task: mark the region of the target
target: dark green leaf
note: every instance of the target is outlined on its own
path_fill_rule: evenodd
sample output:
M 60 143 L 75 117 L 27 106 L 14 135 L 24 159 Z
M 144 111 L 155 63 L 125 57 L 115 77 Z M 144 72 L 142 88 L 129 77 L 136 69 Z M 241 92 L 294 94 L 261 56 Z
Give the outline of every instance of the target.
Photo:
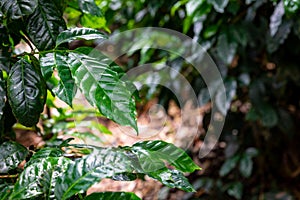
M 38 72 L 31 62 L 22 57 L 19 61 L 14 64 L 9 74 L 8 81 L 8 98 L 14 114 L 19 123 L 23 124 L 25 126 L 32 126 L 36 124 L 39 120 L 40 114 L 43 110 L 46 97 L 46 89 L 45 84 L 39 71 Z
M 236 94 L 237 87 L 237 83 L 236 80 L 232 79 L 225 81 L 226 96 L 226 100 L 224 103 L 222 96 L 223 98 L 224 93 L 219 90 L 217 91 L 215 99 L 215 103 L 219 111 L 224 115 L 226 115 L 227 112 L 230 108 L 231 103 L 234 98 Z
M 282 43 L 286 40 L 288 36 L 291 31 L 292 25 L 293 25 L 292 21 L 290 21 L 284 20 L 279 27 L 278 30 L 274 36 L 269 35 L 267 38 L 267 43 L 266 41 L 267 47 L 267 49 L 269 53 L 272 53 L 276 51 Z
M 253 163 L 252 158 L 248 155 L 247 154 L 243 154 L 240 160 L 239 166 L 239 170 L 242 176 L 246 178 L 250 177 L 250 176 L 252 172 L 253 167 Z
M 3 118 L 4 112 L 4 108 L 6 103 L 7 96 L 6 98 L 6 88 L 5 79 L 4 81 L 2 71 L 0 68 L 0 125 Z M 2 129 L 2 125 L 0 128 L 0 133 L 2 132 L 1 129 Z
M 102 33 L 94 29 L 86 28 L 74 28 L 72 29 L 66 30 L 60 33 L 57 38 L 56 42 L 56 46 L 58 46 L 63 43 L 70 42 L 74 40 L 83 39 L 87 40 L 102 39 L 106 38 Z
M 71 160 L 63 157 L 49 157 L 45 158 L 40 158 L 39 162 L 35 162 L 25 168 L 23 172 L 20 175 L 17 182 L 14 187 L 13 193 L 11 194 L 10 199 L 27 199 L 33 197 L 39 197 L 39 199 L 56 199 L 54 195 L 54 189 L 58 178 L 62 176 L 67 168 L 68 164 L 72 162 Z
M 278 121 L 278 115 L 276 111 L 270 104 L 264 103 L 259 108 L 259 112 L 261 116 L 261 121 L 264 126 L 268 127 L 272 127 L 276 125 Z
M 7 200 L 13 189 L 13 185 L 6 184 L 4 183 L 5 184 L 0 184 L 0 200 Z
M 56 148 L 46 147 L 33 154 L 33 155 L 27 163 L 26 162 L 25 168 L 30 165 L 32 165 L 32 164 L 40 161 L 41 159 L 51 157 L 60 157 L 63 155 L 63 151 L 59 148 Z
M 0 3 L 0 8 L 4 15 L 11 19 L 18 19 L 25 16 L 29 15 L 33 13 L 37 6 L 37 0 L 1 0 Z
M 167 168 L 164 168 L 162 169 L 150 172 L 147 173 L 147 175 L 157 180 L 158 180 L 165 185 L 172 188 L 178 188 L 187 192 L 195 192 L 195 191 L 192 185 L 191 185 L 186 177 L 184 177 L 183 173 L 177 170 L 171 170 Z
M 85 200 L 118 200 L 140 200 L 140 198 L 133 193 L 127 192 L 103 192 L 99 193 L 93 193 L 86 197 L 85 196 Z
M 72 78 L 69 64 L 66 59 L 67 59 L 67 54 L 61 51 L 57 51 L 57 52 L 47 54 L 42 56 L 40 60 L 41 70 L 42 68 L 42 73 L 46 80 L 49 79 L 53 72 L 53 68 L 56 68 L 58 72 L 58 75 L 60 79 L 58 83 L 53 89 L 54 94 L 59 98 L 68 104 L 68 105 L 72 107 L 72 102 L 77 90 L 74 79 Z
M 218 38 L 217 48 L 217 52 L 219 57 L 224 63 L 228 65 L 231 64 L 232 61 L 235 55 L 237 48 L 237 43 L 233 42 L 229 42 L 226 34 L 221 34 Z
M 0 70 L 6 70 L 4 71 L 9 72 L 10 58 L 11 54 L 9 44 L 10 46 L 8 31 L 7 33 L 7 28 L 1 24 L 1 21 L 0 24 L 0 59 Z
M 9 170 L 15 169 L 26 157 L 28 154 L 28 150 L 23 146 L 15 142 L 9 141 L 11 142 L 5 142 L 0 145 L 0 173 L 5 173 L 9 172 Z
M 68 59 L 71 69 L 72 75 L 76 83 L 87 99 L 91 105 L 96 106 L 103 115 L 109 118 L 122 125 L 128 125 L 132 127 L 137 131 L 136 117 L 135 102 L 132 96 L 134 91 L 130 91 L 127 87 L 126 82 L 120 80 L 117 73 L 111 70 L 107 64 L 98 59 L 90 57 L 80 53 L 71 52 Z
M 240 158 L 241 157 L 237 155 L 235 156 L 234 156 L 230 158 L 226 159 L 226 160 L 223 164 L 219 172 L 219 174 L 221 177 L 225 176 L 234 168 L 235 168 Z
M 212 4 L 214 8 L 217 12 L 223 13 L 224 12 L 224 8 L 226 8 L 227 4 L 228 6 L 229 0 L 208 0 L 208 3 Z
M 95 4 L 94 0 L 78 0 L 78 4 L 81 11 L 86 14 L 90 14 L 96 16 L 101 17 L 102 15 L 100 8 Z
M 43 76 L 45 80 L 49 80 L 51 77 L 53 73 L 53 71 L 56 65 L 54 53 L 47 53 L 45 54 L 41 54 L 40 61 L 40 65 L 42 76 Z
M 125 150 L 121 150 L 116 148 L 106 148 L 108 149 L 100 148 L 94 148 L 93 153 L 87 156 L 82 159 L 77 160 L 73 163 L 69 163 L 68 169 L 63 176 L 59 177 L 58 183 L 55 189 L 56 198 L 64 200 L 79 192 L 87 190 L 90 186 L 104 178 L 112 177 L 117 174 L 128 172 L 132 172 L 135 170 L 132 166 L 130 158 L 127 155 Z
M 241 199 L 243 194 L 243 186 L 241 182 L 234 182 L 236 183 L 232 183 L 227 190 L 227 193 L 231 196 L 237 199 Z
M 38 0 L 38 6 L 32 15 L 30 15 L 28 19 L 26 28 L 28 35 L 36 47 L 40 50 L 51 49 L 55 46 L 55 42 L 57 37 L 61 31 L 63 31 L 66 27 L 64 20 L 63 20 L 61 12 L 57 8 L 53 1 L 43 0 Z
M 148 172 L 152 172 L 161 169 L 165 167 L 164 161 L 166 161 L 177 169 L 183 172 L 192 172 L 201 168 L 195 164 L 189 156 L 181 149 L 172 144 L 162 141 L 144 141 L 136 143 L 132 146 L 132 150 L 137 156 L 142 167 L 144 171 Z

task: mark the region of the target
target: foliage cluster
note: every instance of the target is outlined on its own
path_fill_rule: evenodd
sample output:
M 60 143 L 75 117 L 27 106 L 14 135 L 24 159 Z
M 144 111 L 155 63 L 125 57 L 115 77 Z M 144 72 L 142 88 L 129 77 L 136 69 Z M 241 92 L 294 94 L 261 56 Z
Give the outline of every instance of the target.
M 97 108 L 102 115 L 122 125 L 130 126 L 137 131 L 135 100 L 130 89 L 135 87 L 131 83 L 120 78 L 120 68 L 100 54 L 89 54 L 93 49 L 89 47 L 80 47 L 72 50 L 68 48 L 68 43 L 77 40 L 85 40 L 106 39 L 105 35 L 94 28 L 105 28 L 105 20 L 99 7 L 93 0 L 50 1 L 46 0 L 2 0 L 0 4 L 0 136 L 0 199 L 139 199 L 134 193 L 113 192 L 96 193 L 86 196 L 86 192 L 89 187 L 104 178 L 110 178 L 120 181 L 134 180 L 147 175 L 170 187 L 176 187 L 189 192 L 195 191 L 184 175 L 185 172 L 192 172 L 200 169 L 183 150 L 162 141 L 146 141 L 137 143 L 132 146 L 103 148 L 86 145 L 70 145 L 68 140 L 62 141 L 56 140 L 56 136 L 42 148 L 29 150 L 20 144 L 13 141 L 14 137 L 13 125 L 17 122 L 22 125 L 38 131 L 37 124 L 44 109 L 45 103 L 51 106 L 51 100 L 47 96 L 55 95 L 71 107 L 77 88 L 81 91 L 92 106 Z M 68 29 L 63 15 L 76 20 L 69 24 L 80 22 L 85 27 Z M 16 47 L 20 43 L 26 43 L 32 49 L 28 52 L 22 52 Z M 20 165 L 26 159 L 26 164 Z

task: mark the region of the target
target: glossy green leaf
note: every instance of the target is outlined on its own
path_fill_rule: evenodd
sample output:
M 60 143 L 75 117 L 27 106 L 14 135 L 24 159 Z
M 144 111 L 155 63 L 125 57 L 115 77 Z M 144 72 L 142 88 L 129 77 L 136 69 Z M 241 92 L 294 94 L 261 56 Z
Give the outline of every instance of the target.
M 96 16 L 101 17 L 102 15 L 100 8 L 96 5 L 94 0 L 78 0 L 78 5 L 81 11 L 86 14 L 90 14 Z
M 37 0 L 1 0 L 0 3 L 0 9 L 4 15 L 11 19 L 18 19 L 25 16 L 29 15 L 33 13 L 37 6 Z
M 224 10 L 228 4 L 229 2 L 229 0 L 208 0 L 208 3 L 212 4 L 214 8 L 217 12 L 223 13 L 224 11 Z
M 4 81 L 2 71 L 0 68 L 0 124 L 3 119 L 4 113 L 4 109 L 6 102 L 7 97 L 6 96 L 6 88 L 5 79 Z M 2 125 L 0 128 L 0 133 L 2 132 L 1 129 L 2 129 Z
M 132 150 L 137 156 L 142 167 L 144 171 L 148 172 L 152 172 L 161 169 L 165 167 L 165 160 L 169 164 L 173 166 L 178 170 L 184 172 L 193 172 L 202 168 L 196 165 L 188 155 L 181 149 L 172 144 L 162 141 L 144 141 L 136 143 L 132 146 Z
M 9 184 L 2 183 L 1 185 L 0 183 L 0 200 L 7 200 L 13 189 L 13 185 L 9 185 Z
M 27 23 L 26 29 L 29 37 L 34 44 L 39 50 L 52 49 L 55 45 L 56 39 L 60 32 L 66 29 L 66 25 L 61 13 L 57 8 L 53 1 L 43 0 L 38 0 L 38 6 L 32 15 L 29 16 Z
M 40 158 L 39 162 L 35 162 L 25 168 L 23 172 L 20 175 L 17 182 L 14 187 L 13 193 L 9 196 L 11 200 L 18 199 L 26 199 L 34 197 L 39 197 L 39 199 L 56 199 L 54 195 L 54 189 L 58 178 L 62 176 L 67 168 L 68 164 L 72 162 L 70 159 L 62 157 L 47 157 L 45 158 Z
M 93 153 L 81 159 L 77 160 L 73 163 L 69 163 L 68 169 L 63 176 L 59 177 L 58 182 L 55 189 L 55 194 L 57 199 L 67 199 L 73 195 L 82 191 L 87 190 L 90 186 L 104 178 L 112 177 L 114 175 L 126 172 L 133 172 L 134 169 L 129 158 L 126 154 L 126 151 L 115 148 L 106 148 L 108 149 L 100 148 L 94 148 Z
M 56 41 L 56 46 L 58 46 L 63 43 L 70 42 L 74 40 L 84 39 L 87 40 L 102 39 L 106 38 L 102 33 L 97 30 L 88 28 L 73 28 L 64 31 L 59 34 Z
M 46 89 L 45 84 L 39 71 L 34 67 L 32 62 L 29 61 L 22 57 L 19 61 L 14 64 L 9 74 L 7 88 L 8 86 L 8 98 L 14 114 L 19 123 L 25 126 L 32 126 L 36 124 L 39 120 L 40 114 L 43 110 L 46 97 Z
M 195 190 L 186 177 L 184 177 L 183 173 L 177 170 L 171 170 L 167 168 L 164 168 L 159 170 L 147 173 L 149 176 L 157 180 L 158 180 L 165 185 L 172 188 L 178 188 L 187 192 L 195 192 Z
M 75 82 L 83 93 L 91 105 L 96 106 L 103 115 L 109 118 L 122 125 L 127 125 L 132 127 L 137 131 L 136 117 L 135 102 L 132 96 L 134 91 L 130 91 L 127 87 L 126 82 L 120 80 L 117 73 L 111 70 L 107 64 L 96 58 L 93 58 L 78 52 L 70 52 L 69 55 L 68 61 L 71 68 L 72 75 L 75 80 Z
M 59 157 L 63 156 L 63 152 L 60 148 L 56 148 L 47 147 L 40 149 L 38 152 L 34 153 L 32 157 L 30 159 L 26 164 L 25 167 L 26 167 L 33 164 L 34 163 L 39 162 L 41 159 L 51 157 Z
M 8 173 L 10 169 L 11 170 L 14 169 L 25 159 L 28 154 L 28 150 L 23 146 L 15 142 L 9 141 L 11 142 L 5 142 L 0 145 L 0 173 Z
M 54 53 L 47 53 L 45 54 L 41 54 L 40 61 L 40 66 L 42 75 L 46 81 L 50 79 L 53 73 L 53 71 L 56 65 Z
M 58 52 L 50 53 L 45 54 L 47 55 L 42 55 L 40 62 L 42 73 L 44 77 L 46 80 L 50 78 L 53 72 L 53 68 L 56 68 L 60 79 L 58 83 L 58 85 L 54 86 L 53 91 L 56 96 L 72 107 L 72 102 L 77 90 L 74 79 L 72 78 L 69 64 L 66 59 L 67 59 L 67 56 L 65 52 L 61 51 L 56 51 Z
M 84 200 L 96 200 L 94 199 L 101 200 L 140 200 L 140 198 L 133 193 L 127 192 L 102 192 L 100 193 L 93 193 L 87 196 Z

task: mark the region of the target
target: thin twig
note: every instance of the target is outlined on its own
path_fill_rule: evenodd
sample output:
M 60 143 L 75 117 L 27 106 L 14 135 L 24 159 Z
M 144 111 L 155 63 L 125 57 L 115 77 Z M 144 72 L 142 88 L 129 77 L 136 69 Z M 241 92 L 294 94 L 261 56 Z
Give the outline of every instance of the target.
M 0 179 L 14 178 L 17 178 L 19 174 L 15 174 L 11 175 L 0 175 Z

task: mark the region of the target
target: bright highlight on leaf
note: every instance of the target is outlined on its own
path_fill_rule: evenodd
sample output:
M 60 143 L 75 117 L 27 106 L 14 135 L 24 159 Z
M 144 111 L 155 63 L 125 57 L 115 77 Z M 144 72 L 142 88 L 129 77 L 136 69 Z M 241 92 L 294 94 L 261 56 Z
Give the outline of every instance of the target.
M 56 41 L 56 47 L 63 43 L 70 42 L 74 40 L 82 39 L 89 40 L 100 39 L 104 39 L 106 38 L 105 35 L 98 31 L 94 29 L 86 28 L 75 28 L 67 30 L 66 30 L 60 33 L 57 38 Z

